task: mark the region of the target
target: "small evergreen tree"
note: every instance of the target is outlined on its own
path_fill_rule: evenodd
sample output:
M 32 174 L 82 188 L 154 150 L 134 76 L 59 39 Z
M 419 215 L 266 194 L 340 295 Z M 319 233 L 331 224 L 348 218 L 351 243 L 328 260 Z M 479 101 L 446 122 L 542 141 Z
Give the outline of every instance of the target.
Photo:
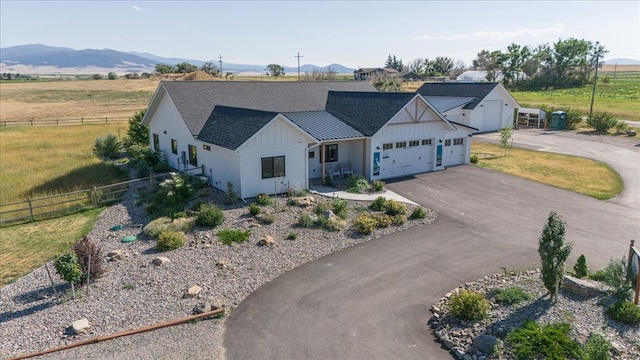
M 576 277 L 581 278 L 586 277 L 588 274 L 588 270 L 586 262 L 586 259 L 584 255 L 581 255 L 577 260 L 576 264 L 574 266 L 574 270 Z
M 564 271 L 564 264 L 570 253 L 572 248 L 571 244 L 564 244 L 564 238 L 566 231 L 566 223 L 559 214 L 552 210 L 549 216 L 540 238 L 538 251 L 540 256 L 542 265 L 541 274 L 544 285 L 553 301 L 557 301 L 560 284 Z
M 61 278 L 70 283 L 74 299 L 76 298 L 75 293 L 75 289 L 74 284 L 81 282 L 82 271 L 79 266 L 76 256 L 72 253 L 66 253 L 56 257 L 54 261 L 54 267 Z

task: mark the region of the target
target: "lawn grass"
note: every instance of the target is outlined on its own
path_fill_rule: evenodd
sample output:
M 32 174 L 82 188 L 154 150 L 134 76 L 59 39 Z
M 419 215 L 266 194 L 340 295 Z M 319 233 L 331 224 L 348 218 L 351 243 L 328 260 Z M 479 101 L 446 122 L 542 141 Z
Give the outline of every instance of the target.
M 594 160 L 571 156 L 516 148 L 509 149 L 506 156 L 502 156 L 504 150 L 497 145 L 474 141 L 472 143 L 471 154 L 476 154 L 480 158 L 478 166 L 499 171 L 527 179 L 557 187 L 603 200 L 612 198 L 620 194 L 623 190 L 624 186 L 620 177 L 609 165 Z
M 10 283 L 39 267 L 52 258 L 67 251 L 72 245 L 90 232 L 97 217 L 103 209 L 95 209 L 89 211 L 64 217 L 27 224 L 0 228 L 0 287 Z

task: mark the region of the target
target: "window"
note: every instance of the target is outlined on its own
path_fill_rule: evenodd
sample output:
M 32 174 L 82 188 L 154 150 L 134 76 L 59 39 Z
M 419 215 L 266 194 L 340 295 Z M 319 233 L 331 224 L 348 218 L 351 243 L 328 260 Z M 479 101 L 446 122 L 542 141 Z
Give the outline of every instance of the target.
M 453 145 L 463 145 L 464 139 L 465 138 L 457 138 L 453 140 Z
M 159 139 L 159 135 L 154 133 L 153 136 L 153 150 L 158 151 L 160 151 Z
M 262 175 L 262 179 L 265 179 L 277 177 L 285 177 L 285 156 L 279 156 L 277 157 L 270 157 L 262 158 L 261 161 Z
M 205 144 L 203 144 L 203 149 L 209 151 L 211 150 L 211 147 L 209 145 Z
M 396 142 L 395 147 L 398 148 L 405 148 L 406 146 L 406 142 Z
M 171 139 L 171 150 L 173 154 L 177 154 L 178 152 L 177 140 L 173 139 Z
M 412 147 L 419 146 L 420 142 L 417 140 L 412 140 L 414 141 L 409 141 L 409 146 Z
M 190 145 L 188 146 L 189 152 L 189 164 L 193 166 L 198 166 L 197 159 L 197 150 L 196 146 Z
M 445 142 L 445 146 L 451 146 L 451 139 L 446 139 Z
M 432 145 L 432 140 L 430 139 L 423 139 L 422 141 L 422 145 Z
M 315 151 L 309 151 L 308 156 L 309 159 L 315 158 Z
M 387 143 L 383 144 L 383 150 L 386 150 L 393 149 L 393 143 Z
M 334 162 L 338 161 L 338 144 L 332 144 L 330 145 L 326 145 L 325 148 L 324 158 L 326 159 L 325 162 Z M 322 163 L 323 160 L 322 155 L 322 151 L 321 153 L 320 162 Z

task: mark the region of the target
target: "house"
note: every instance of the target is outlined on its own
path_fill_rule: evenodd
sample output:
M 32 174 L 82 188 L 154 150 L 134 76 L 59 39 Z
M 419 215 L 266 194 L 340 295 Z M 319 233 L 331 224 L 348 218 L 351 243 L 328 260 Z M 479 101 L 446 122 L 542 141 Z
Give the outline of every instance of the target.
M 475 128 L 448 120 L 422 95 L 415 93 L 379 93 L 367 82 L 161 82 L 143 119 L 150 128 L 151 147 L 167 155 L 170 166 L 182 170 L 199 168 L 212 186 L 224 190 L 230 181 L 241 198 L 249 198 L 261 193 L 274 194 L 293 188 L 307 188 L 310 180 L 332 175 L 339 176 L 345 171 L 362 174 L 369 180 L 381 180 L 431 171 L 469 162 L 470 143 L 469 137 Z
M 513 127 L 514 123 L 514 113 L 519 104 L 502 84 L 485 82 L 471 83 L 424 83 L 416 92 L 422 95 L 429 102 L 441 104 L 456 105 L 447 109 L 443 108 L 439 109 L 448 120 L 475 128 L 480 132 L 489 132 L 496 131 L 506 126 Z
M 402 77 L 401 73 L 395 69 L 391 68 L 360 68 L 354 72 L 354 80 L 368 80 L 372 78 L 379 77 Z

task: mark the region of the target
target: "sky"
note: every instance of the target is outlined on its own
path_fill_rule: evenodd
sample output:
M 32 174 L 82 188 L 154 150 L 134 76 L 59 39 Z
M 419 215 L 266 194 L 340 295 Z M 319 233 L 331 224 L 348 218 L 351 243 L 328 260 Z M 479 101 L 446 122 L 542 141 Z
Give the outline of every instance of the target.
M 406 64 L 417 58 L 447 57 L 463 61 L 468 67 L 481 49 L 506 51 L 507 46 L 513 43 L 535 47 L 540 44 L 552 44 L 560 39 L 577 38 L 601 43 L 609 52 L 604 59 L 625 58 L 640 60 L 640 1 L 332 1 L 27 1 L 0 0 L 0 47 L 39 43 L 76 49 L 110 49 L 127 52 L 144 52 L 159 56 L 218 62 L 219 55 L 223 62 L 261 65 L 274 63 L 289 66 L 297 66 L 297 54 L 301 55 L 300 64 L 328 65 L 336 63 L 353 68 L 383 66 L 388 55 L 394 55 Z

